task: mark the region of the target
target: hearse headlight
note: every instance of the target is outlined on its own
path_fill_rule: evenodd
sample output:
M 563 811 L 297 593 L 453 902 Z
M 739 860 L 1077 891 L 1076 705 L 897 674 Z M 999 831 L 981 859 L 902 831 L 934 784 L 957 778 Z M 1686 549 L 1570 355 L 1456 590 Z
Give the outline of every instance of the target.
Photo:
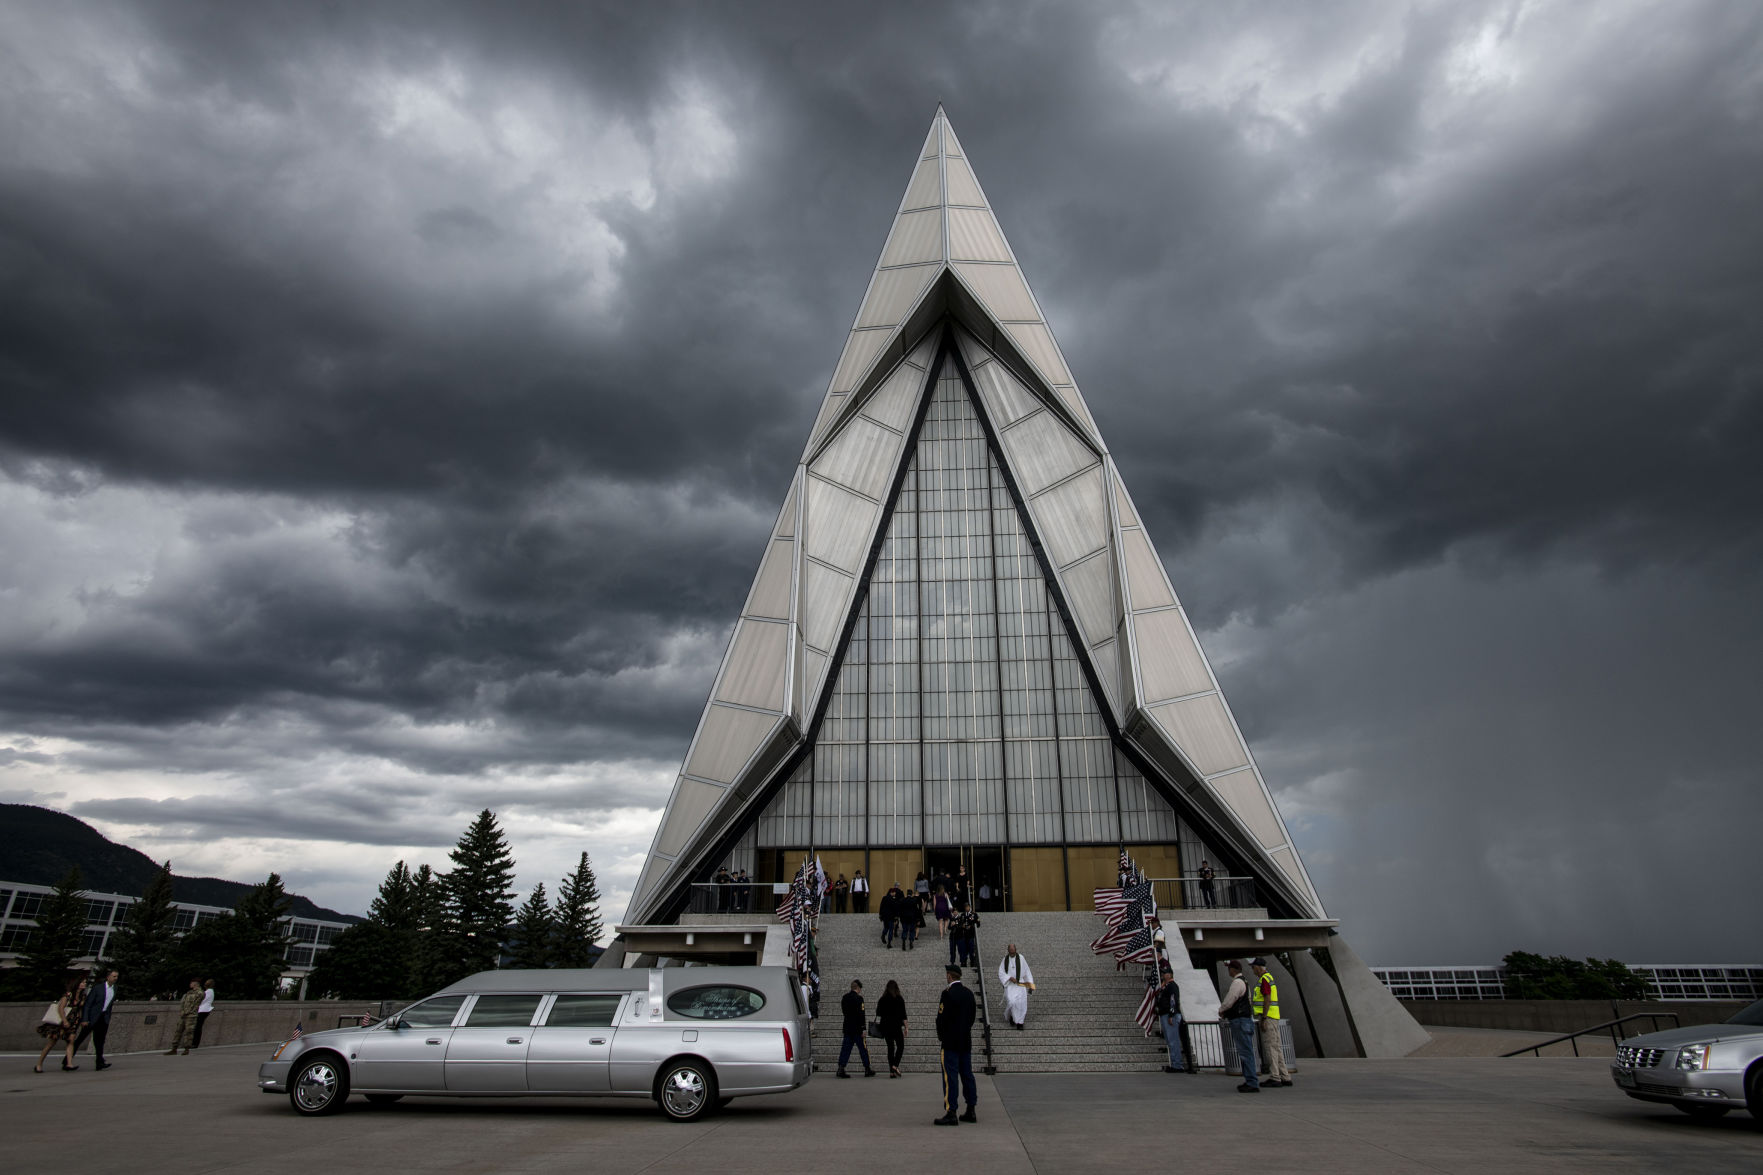
M 1701 1043 L 1684 1046 L 1678 1052 L 1675 1064 L 1675 1069 L 1695 1071 L 1708 1069 L 1709 1065 L 1709 1056 L 1711 1044 Z

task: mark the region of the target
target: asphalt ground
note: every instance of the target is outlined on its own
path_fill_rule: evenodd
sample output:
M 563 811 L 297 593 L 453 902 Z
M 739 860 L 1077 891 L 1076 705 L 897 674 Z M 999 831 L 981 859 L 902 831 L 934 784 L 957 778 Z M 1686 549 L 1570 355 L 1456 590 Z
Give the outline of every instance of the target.
M 1619 1094 L 1600 1059 L 1472 1058 L 1306 1061 L 1294 1087 L 1245 1096 L 1223 1075 L 1039 1074 L 979 1078 L 979 1124 L 939 1129 L 940 1081 L 933 1073 L 839 1081 L 824 1072 L 792 1094 L 744 1099 L 699 1124 L 670 1124 L 647 1100 L 410 1100 L 376 1108 L 355 1097 L 339 1115 L 313 1119 L 295 1116 L 284 1097 L 257 1093 L 254 1077 L 268 1046 L 206 1048 L 189 1056 L 121 1055 L 101 1074 L 83 1054 L 79 1071 L 31 1073 L 32 1056 L 0 1055 L 0 1166 L 15 1172 L 251 1173 L 526 1172 L 686 1172 L 695 1175 L 754 1172 L 1020 1172 L 1256 1168 L 1310 1173 L 1367 1172 L 1763 1171 L 1763 1130 L 1741 1111 L 1709 1124 Z

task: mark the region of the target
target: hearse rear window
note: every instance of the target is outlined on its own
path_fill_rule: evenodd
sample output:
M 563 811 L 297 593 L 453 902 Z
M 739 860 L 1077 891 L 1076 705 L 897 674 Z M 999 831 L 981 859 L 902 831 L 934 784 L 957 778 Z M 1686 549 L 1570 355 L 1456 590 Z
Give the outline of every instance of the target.
M 667 999 L 667 1007 L 676 1014 L 695 1019 L 722 1020 L 746 1017 L 758 1012 L 766 1005 L 764 996 L 753 989 L 728 985 L 693 987 L 675 993 Z

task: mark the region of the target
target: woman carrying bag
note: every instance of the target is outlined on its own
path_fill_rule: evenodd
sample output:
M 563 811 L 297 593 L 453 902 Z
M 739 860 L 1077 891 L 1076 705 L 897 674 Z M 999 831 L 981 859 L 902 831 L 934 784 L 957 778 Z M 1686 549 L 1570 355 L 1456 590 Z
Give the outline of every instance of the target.
M 65 1072 L 79 1068 L 72 1063 L 83 1012 L 86 982 L 83 978 L 69 978 L 56 1002 L 48 1007 L 36 1031 L 46 1039 L 33 1071 L 42 1074 L 42 1065 L 51 1050 L 59 1044 L 65 1043 L 65 1054 L 61 1067 Z

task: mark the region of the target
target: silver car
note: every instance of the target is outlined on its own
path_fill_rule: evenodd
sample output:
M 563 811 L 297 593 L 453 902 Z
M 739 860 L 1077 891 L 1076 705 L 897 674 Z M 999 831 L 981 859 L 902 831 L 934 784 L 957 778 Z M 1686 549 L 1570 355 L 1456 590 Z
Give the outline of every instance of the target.
M 740 1096 L 787 1092 L 808 1082 L 813 1068 L 809 1018 L 795 972 L 782 967 L 683 967 L 661 969 L 488 971 L 468 977 L 370 1027 L 342 1028 L 302 1035 L 283 1043 L 258 1072 L 261 1092 L 288 1094 L 293 1109 L 304 1116 L 332 1113 L 354 1092 L 374 1103 L 392 1103 L 407 1095 L 460 1097 L 563 1096 L 653 1098 L 670 1119 L 690 1122 Z
M 1628 1038 L 1621 1043 L 1611 1070 L 1616 1085 L 1633 1098 L 1669 1104 L 1697 1118 L 1718 1118 L 1737 1108 L 1748 1109 L 1754 1118 L 1763 1123 L 1763 1001 L 1757 1001 L 1723 1023 L 1684 1027 Z

